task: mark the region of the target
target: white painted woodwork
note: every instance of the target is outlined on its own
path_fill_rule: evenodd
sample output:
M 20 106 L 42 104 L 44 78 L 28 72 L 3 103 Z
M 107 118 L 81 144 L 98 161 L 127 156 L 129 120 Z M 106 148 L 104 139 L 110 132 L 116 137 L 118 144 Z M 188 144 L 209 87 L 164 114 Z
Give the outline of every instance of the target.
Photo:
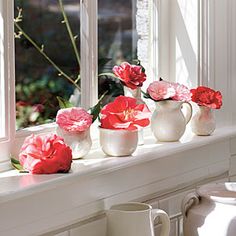
M 9 159 L 10 152 L 14 140 L 15 132 L 15 93 L 14 70 L 14 39 L 13 8 L 13 0 L 7 1 L 0 1 L 0 108 L 0 148 L 1 152 L 0 163 L 4 161 Z M 1 164 L 2 167 L 7 166 L 7 164 Z
M 74 232 L 86 232 L 94 227 L 85 225 L 91 222 L 96 222 L 97 218 L 102 219 L 105 210 L 109 209 L 111 205 L 122 202 L 135 201 L 152 202 L 167 211 L 173 219 L 180 216 L 180 202 L 185 192 L 194 188 L 198 185 L 228 177 L 230 169 L 230 138 L 236 134 L 236 127 L 230 127 L 226 129 L 217 130 L 213 136 L 205 137 L 187 137 L 179 143 L 173 143 L 157 144 L 151 135 L 146 134 L 145 145 L 139 147 L 133 157 L 115 158 L 105 157 L 100 150 L 94 150 L 83 160 L 74 161 L 71 174 L 45 175 L 29 175 L 19 174 L 15 171 L 8 172 L 0 174 L 0 183 L 1 187 L 0 194 L 0 235 L 13 236 L 42 235 L 40 234 L 51 235 L 69 231 Z M 101 227 L 97 236 L 104 236 L 105 225 Z M 88 236 L 81 233 L 77 235 Z
M 97 0 L 80 0 L 80 16 L 81 22 L 80 26 L 81 38 L 81 80 L 81 104 L 86 110 L 97 103 L 98 93 L 98 83 L 97 73 L 98 51 L 97 53 L 98 46 L 98 41 L 97 18 Z

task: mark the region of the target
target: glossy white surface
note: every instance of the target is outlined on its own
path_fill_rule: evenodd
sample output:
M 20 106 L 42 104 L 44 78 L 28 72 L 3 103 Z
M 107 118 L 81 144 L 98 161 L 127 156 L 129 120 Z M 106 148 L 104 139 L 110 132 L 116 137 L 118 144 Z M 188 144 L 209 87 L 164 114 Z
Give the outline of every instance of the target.
M 199 106 L 199 110 L 197 112 L 194 116 L 191 122 L 191 126 L 193 133 L 195 133 L 197 135 L 203 135 L 201 136 L 211 135 L 214 131 L 216 127 L 215 117 L 214 114 L 214 110 L 207 107 L 201 106 Z
M 211 184 L 204 185 L 197 189 L 196 193 L 192 193 L 186 196 L 183 203 L 184 203 L 184 236 L 207 236 L 211 235 L 224 236 L 234 236 L 236 231 L 236 183 L 213 183 Z
M 153 209 L 149 204 L 130 202 L 132 203 L 125 203 L 112 206 L 107 212 L 107 236 L 126 236 L 124 235 L 131 236 L 154 236 L 154 222 L 155 218 L 160 217 L 162 224 L 163 224 L 160 236 L 169 236 L 170 226 L 170 221 L 168 215 L 163 211 L 159 209 Z
M 128 130 L 115 130 L 109 129 L 99 128 L 100 134 L 100 142 L 101 148 L 106 155 L 111 156 L 119 157 L 128 156 L 132 155 L 135 150 L 136 150 L 138 143 L 138 130 L 134 130 L 130 131 Z
M 76 159 L 84 157 L 86 155 L 87 155 L 91 148 L 92 144 L 92 142 L 90 134 L 90 129 L 88 129 L 82 132 L 72 133 L 74 132 L 69 132 L 64 130 L 59 127 L 57 127 L 56 131 L 58 135 L 64 138 L 66 144 L 71 147 L 72 151 L 72 155 L 73 159 Z
M 153 113 L 152 115 L 151 122 L 152 131 L 154 135 L 158 141 L 167 142 L 172 142 L 177 141 L 181 138 L 185 131 L 187 123 L 190 121 L 192 114 L 192 108 L 190 103 L 186 103 L 178 101 L 168 100 L 164 100 L 166 101 L 162 101 L 156 102 L 156 109 Z M 185 116 L 181 109 L 184 104 L 187 108 L 187 112 Z

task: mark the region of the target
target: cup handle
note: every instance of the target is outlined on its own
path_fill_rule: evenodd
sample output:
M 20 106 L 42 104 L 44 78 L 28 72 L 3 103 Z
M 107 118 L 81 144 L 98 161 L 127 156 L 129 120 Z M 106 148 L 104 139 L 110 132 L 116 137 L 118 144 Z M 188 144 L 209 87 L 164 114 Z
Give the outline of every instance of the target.
M 160 217 L 162 223 L 162 227 L 161 234 L 160 236 L 169 236 L 170 228 L 170 220 L 166 212 L 160 209 L 152 209 L 153 222 L 157 217 Z
M 191 119 L 193 110 L 192 107 L 192 106 L 189 102 L 185 102 L 184 101 L 183 106 L 184 104 L 188 106 L 185 107 L 187 107 L 187 111 L 185 115 L 186 123 L 187 125 Z

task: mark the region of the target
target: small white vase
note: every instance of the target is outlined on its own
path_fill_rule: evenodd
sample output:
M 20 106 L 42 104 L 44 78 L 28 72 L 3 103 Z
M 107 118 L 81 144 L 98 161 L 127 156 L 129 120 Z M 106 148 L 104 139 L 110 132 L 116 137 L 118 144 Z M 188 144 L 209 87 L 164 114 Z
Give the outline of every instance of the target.
M 199 106 L 199 108 L 198 112 L 194 115 L 192 120 L 191 123 L 192 132 L 200 136 L 206 136 L 211 135 L 214 131 L 216 126 L 215 119 L 212 109 L 207 107 L 201 106 Z
M 92 144 L 92 142 L 90 134 L 90 129 L 85 130 L 87 131 L 72 133 L 74 132 L 69 132 L 64 130 L 59 127 L 58 126 L 56 131 L 59 136 L 63 137 L 65 142 L 72 150 L 72 155 L 73 159 L 78 159 L 83 157 L 86 155 L 87 155 L 91 148 Z
M 172 142 L 177 141 L 181 138 L 185 131 L 186 127 L 186 125 L 190 120 L 192 116 L 192 107 L 190 103 L 186 102 L 177 101 L 169 100 L 166 100 L 162 101 L 156 102 L 156 109 L 153 113 L 151 120 L 151 128 L 154 135 L 158 141 L 165 142 Z M 184 104 L 188 105 L 187 106 L 187 112 L 185 117 L 181 109 Z
M 115 130 L 109 129 L 99 128 L 100 132 L 100 144 L 103 151 L 106 155 L 111 156 L 128 156 L 130 155 L 136 150 L 138 142 L 138 130 L 129 131 L 127 130 Z
M 141 93 L 141 88 L 138 88 L 133 90 L 125 86 L 124 87 L 124 95 L 130 97 L 137 99 L 137 104 L 144 104 L 146 103 L 142 100 Z M 144 143 L 144 135 L 143 128 L 139 128 L 138 137 L 138 145 L 143 145 Z

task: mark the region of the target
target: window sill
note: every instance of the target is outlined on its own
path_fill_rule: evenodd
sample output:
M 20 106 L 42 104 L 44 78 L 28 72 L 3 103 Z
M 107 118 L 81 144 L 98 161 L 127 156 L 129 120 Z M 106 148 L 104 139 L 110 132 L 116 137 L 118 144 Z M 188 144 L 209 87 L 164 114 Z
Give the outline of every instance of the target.
M 53 214 L 52 230 L 60 225 L 62 227 L 95 214 L 102 211 L 118 201 L 127 201 L 158 192 L 165 191 L 169 188 L 176 188 L 181 184 L 222 174 L 229 171 L 230 145 L 230 139 L 236 136 L 236 126 L 217 129 L 213 135 L 204 137 L 194 136 L 191 132 L 187 132 L 179 142 L 167 143 L 156 143 L 149 130 L 145 130 L 145 145 L 139 146 L 132 157 L 121 157 L 123 158 L 106 157 L 99 148 L 94 148 L 85 159 L 74 161 L 70 173 L 66 174 L 46 175 L 38 175 L 20 174 L 14 170 L 5 172 L 0 174 L 0 210 L 3 214 L 0 219 L 4 218 L 4 211 L 1 207 L 7 207 L 5 211 L 14 207 L 14 212 L 30 208 L 31 204 L 35 205 L 35 201 L 40 201 L 42 205 L 34 206 L 37 210 L 38 217 L 34 216 L 35 220 L 35 225 L 31 222 L 32 213 L 29 209 L 29 222 L 36 228 L 36 222 L 40 222 L 41 212 L 45 219 Z M 0 225 L 7 230 L 11 230 L 8 226 L 12 224 L 12 216 L 9 212 L 9 223 L 6 218 Z M 41 226 L 38 232 L 42 233 L 45 229 Z M 39 207 L 46 206 L 43 211 Z M 186 176 L 191 172 L 191 177 Z

